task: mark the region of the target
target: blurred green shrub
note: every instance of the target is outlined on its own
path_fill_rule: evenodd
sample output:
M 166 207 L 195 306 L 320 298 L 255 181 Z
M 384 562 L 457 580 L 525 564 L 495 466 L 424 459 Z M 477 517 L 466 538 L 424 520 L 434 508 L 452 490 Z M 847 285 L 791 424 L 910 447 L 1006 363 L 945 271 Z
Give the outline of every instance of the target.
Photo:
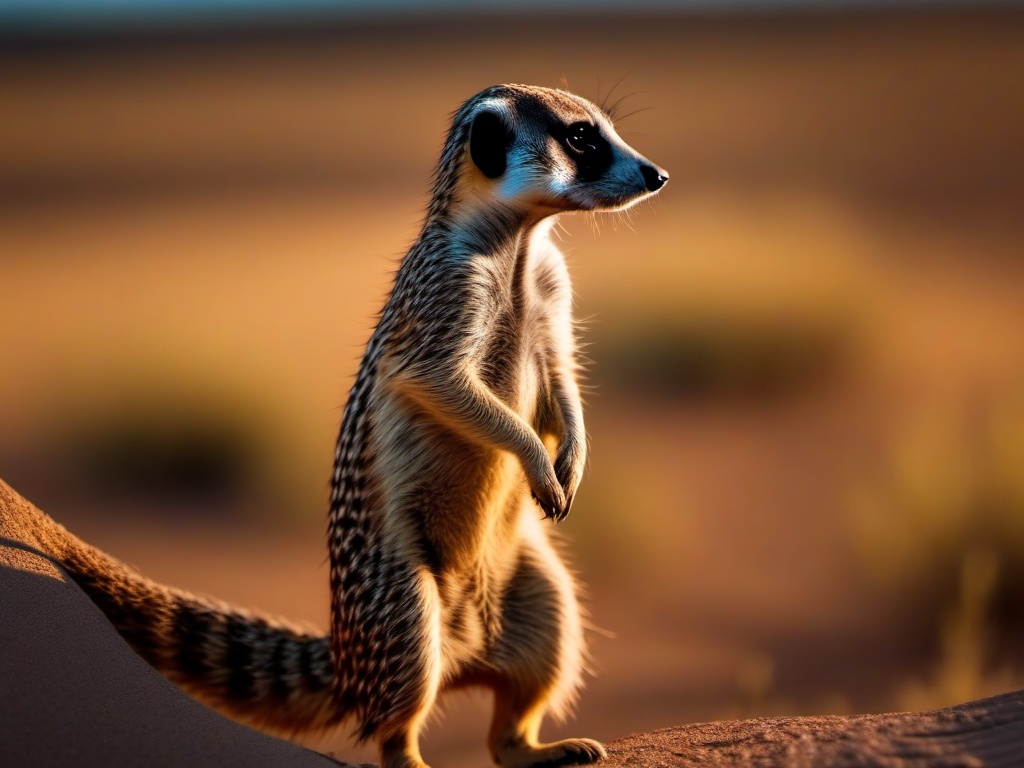
M 842 372 L 873 319 L 878 282 L 869 266 L 870 242 L 842 204 L 821 195 L 778 192 L 756 199 L 709 195 L 690 198 L 678 214 L 655 223 L 650 252 L 617 258 L 583 294 L 585 312 L 597 318 L 583 334 L 595 363 L 593 379 L 621 392 L 682 397 L 772 397 L 813 387 Z
M 938 638 L 939 663 L 931 683 L 914 684 L 907 695 L 913 706 L 938 705 L 991 692 L 984 685 L 997 660 L 1021 662 L 1018 642 L 1024 630 L 1024 390 L 1001 398 L 976 418 L 954 402 L 924 407 L 902 427 L 883 462 L 882 472 L 855 487 L 850 500 L 852 530 L 863 567 L 928 637 Z
M 74 401 L 54 405 L 59 417 L 51 423 L 49 441 L 62 469 L 62 477 L 84 495 L 111 502 L 141 502 L 148 507 L 188 510 L 189 506 L 213 503 L 226 514 L 250 510 L 254 514 L 285 505 L 292 490 L 276 465 L 280 448 L 271 408 L 264 407 L 256 396 L 243 386 L 223 381 L 204 381 L 188 377 L 158 378 L 139 372 L 107 377 L 100 386 L 78 391 Z
M 804 322 L 719 316 L 652 314 L 636 317 L 630 324 L 593 335 L 593 355 L 597 361 L 592 377 L 600 384 L 616 390 L 680 397 L 734 396 L 756 398 L 777 396 L 821 384 L 841 372 L 852 351 L 853 329 L 831 319 Z
M 990 618 L 993 594 L 999 582 L 999 569 L 996 557 L 990 549 L 966 551 L 961 569 L 960 580 L 955 603 L 945 616 L 941 627 L 937 660 L 925 679 L 914 679 L 903 685 L 897 693 L 897 708 L 915 710 L 938 708 L 999 693 L 1014 687 L 1012 670 L 1008 667 L 994 669 Z
M 115 411 L 93 413 L 88 420 L 74 426 L 65 437 L 65 454 L 88 484 L 99 491 L 169 497 L 231 497 L 244 494 L 257 474 L 262 445 L 256 426 L 220 404 L 195 398 L 167 400 L 138 395 Z

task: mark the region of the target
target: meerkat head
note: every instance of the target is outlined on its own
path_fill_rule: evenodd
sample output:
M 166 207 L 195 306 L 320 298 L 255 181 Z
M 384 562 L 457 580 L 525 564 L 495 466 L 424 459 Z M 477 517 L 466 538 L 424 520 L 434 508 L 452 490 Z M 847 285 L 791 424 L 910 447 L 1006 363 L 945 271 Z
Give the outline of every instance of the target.
M 531 86 L 505 85 L 489 88 L 468 101 L 456 116 L 454 126 L 468 126 L 468 130 L 459 137 L 465 152 L 462 179 L 476 197 L 517 208 L 531 208 L 544 212 L 621 210 L 659 191 L 668 179 L 668 173 L 635 151 L 618 136 L 608 115 L 593 103 L 565 91 Z

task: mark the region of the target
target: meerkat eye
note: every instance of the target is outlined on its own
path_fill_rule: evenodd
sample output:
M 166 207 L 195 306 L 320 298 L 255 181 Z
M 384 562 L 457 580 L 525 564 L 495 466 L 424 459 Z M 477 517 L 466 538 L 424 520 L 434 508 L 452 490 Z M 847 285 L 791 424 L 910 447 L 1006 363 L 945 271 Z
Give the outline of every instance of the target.
M 566 134 L 565 143 L 571 151 L 579 155 L 584 155 L 597 150 L 603 140 L 598 131 L 594 126 L 588 123 L 580 122 L 569 126 Z

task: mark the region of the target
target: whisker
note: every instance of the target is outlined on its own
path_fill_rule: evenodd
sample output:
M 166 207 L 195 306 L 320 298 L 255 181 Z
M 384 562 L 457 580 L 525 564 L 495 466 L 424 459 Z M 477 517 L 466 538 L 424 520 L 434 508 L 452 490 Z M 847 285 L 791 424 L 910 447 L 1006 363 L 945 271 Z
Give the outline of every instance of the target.
M 608 105 L 608 102 L 622 83 L 632 74 L 633 70 L 629 70 L 619 78 L 601 101 L 601 108 L 610 118 L 615 119 L 615 114 L 622 101 L 630 95 L 628 94 L 618 100 L 613 104 Z
M 618 118 L 621 121 L 640 113 L 653 109 L 653 106 L 649 106 L 636 109 Z

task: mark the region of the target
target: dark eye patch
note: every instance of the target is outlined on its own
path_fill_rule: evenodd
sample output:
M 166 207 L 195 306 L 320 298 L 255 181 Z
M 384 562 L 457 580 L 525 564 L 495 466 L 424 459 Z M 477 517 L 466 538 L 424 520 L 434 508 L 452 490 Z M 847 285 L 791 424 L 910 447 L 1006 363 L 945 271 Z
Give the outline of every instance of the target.
M 581 155 L 598 151 L 600 145 L 603 139 L 597 129 L 588 123 L 581 122 L 569 126 L 565 140 L 566 144 L 571 151 Z
M 612 162 L 612 152 L 609 144 L 596 125 L 585 122 L 577 122 L 567 126 L 560 125 L 551 133 L 563 146 L 567 155 L 574 163 L 577 169 L 577 178 L 581 181 L 594 181 L 606 171 Z

